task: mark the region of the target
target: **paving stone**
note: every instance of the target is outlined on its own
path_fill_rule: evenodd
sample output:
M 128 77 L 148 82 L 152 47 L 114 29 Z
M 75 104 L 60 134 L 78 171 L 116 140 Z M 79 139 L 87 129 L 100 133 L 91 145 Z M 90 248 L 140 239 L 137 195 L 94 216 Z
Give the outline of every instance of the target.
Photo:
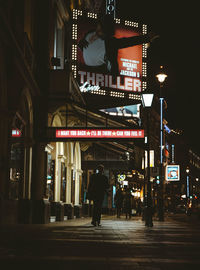
M 61 269 L 68 269 L 72 270 L 81 269 L 103 270 L 146 269 L 152 270 L 165 269 L 169 270 L 178 269 L 200 269 L 200 236 L 199 223 L 191 223 L 184 219 L 172 217 L 167 219 L 163 222 L 155 221 L 153 228 L 146 228 L 140 217 L 137 217 L 131 220 L 119 219 L 112 216 L 104 216 L 102 220 L 102 227 L 96 227 L 90 226 L 91 219 L 85 218 L 70 220 L 42 225 L 32 225 L 0 226 L 0 258 L 2 269 L 14 269 L 18 267 L 22 269 Z

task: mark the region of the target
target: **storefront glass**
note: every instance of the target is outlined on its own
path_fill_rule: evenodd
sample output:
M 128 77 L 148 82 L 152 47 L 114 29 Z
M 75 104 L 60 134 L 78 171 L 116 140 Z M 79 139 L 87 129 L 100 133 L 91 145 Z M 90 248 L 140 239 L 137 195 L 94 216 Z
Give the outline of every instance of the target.
M 9 199 L 19 199 L 22 192 L 23 181 L 24 169 L 24 149 L 22 143 L 13 143 L 11 146 L 11 151 L 10 168 L 10 172 L 9 191 Z

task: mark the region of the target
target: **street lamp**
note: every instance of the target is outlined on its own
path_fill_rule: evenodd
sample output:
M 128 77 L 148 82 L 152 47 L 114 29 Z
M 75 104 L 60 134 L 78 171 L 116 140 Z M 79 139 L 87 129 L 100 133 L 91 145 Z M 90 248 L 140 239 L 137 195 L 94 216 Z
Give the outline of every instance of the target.
M 151 227 L 153 226 L 152 217 L 152 202 L 151 191 L 150 172 L 150 143 L 149 124 L 149 110 L 151 107 L 153 99 L 154 94 L 148 93 L 143 93 L 142 96 L 142 103 L 143 107 L 147 109 L 147 203 L 146 205 L 146 199 L 144 203 L 145 203 L 145 226 Z M 144 167 L 145 169 L 145 165 L 144 163 Z
M 158 207 L 158 211 L 159 221 L 164 221 L 164 209 L 163 194 L 163 178 L 162 174 L 163 168 L 163 103 L 164 99 L 162 96 L 161 89 L 162 91 L 164 81 L 167 77 L 167 76 L 163 71 L 163 66 L 160 66 L 160 73 L 156 75 L 157 78 L 160 84 L 160 122 L 160 197 Z
M 187 200 L 191 199 L 190 198 L 190 188 L 189 177 L 189 173 L 190 171 L 188 167 L 186 169 L 187 178 L 186 176 L 186 188 Z

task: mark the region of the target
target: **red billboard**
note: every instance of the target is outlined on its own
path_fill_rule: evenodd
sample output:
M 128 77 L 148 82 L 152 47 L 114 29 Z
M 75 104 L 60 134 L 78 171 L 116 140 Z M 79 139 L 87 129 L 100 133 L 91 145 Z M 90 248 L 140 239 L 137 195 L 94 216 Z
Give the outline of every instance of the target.
M 85 138 L 89 139 L 102 138 L 107 138 L 116 139 L 121 138 L 119 139 L 136 138 L 144 138 L 144 130 L 140 130 L 126 129 L 123 130 L 119 129 L 57 129 L 56 132 L 56 138 Z
M 85 14 L 80 11 L 74 11 L 75 16 L 74 17 L 75 20 L 72 29 L 72 35 L 74 40 L 74 44 L 72 44 L 72 60 L 74 60 L 72 67 L 75 77 L 79 85 L 81 92 L 89 92 L 94 93 L 95 91 L 104 90 L 104 94 L 108 91 L 115 91 L 135 93 L 139 93 L 146 89 L 146 69 L 147 65 L 146 61 L 147 53 L 146 47 L 147 39 L 147 29 L 146 25 L 139 25 L 138 23 L 119 19 L 114 19 L 108 16 L 98 17 L 97 14 L 90 13 Z

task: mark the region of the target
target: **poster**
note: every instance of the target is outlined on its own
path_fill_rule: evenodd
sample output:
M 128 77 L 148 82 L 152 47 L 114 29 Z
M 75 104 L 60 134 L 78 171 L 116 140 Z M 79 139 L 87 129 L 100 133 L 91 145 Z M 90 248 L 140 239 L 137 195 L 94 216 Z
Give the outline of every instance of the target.
M 136 23 L 129 25 L 125 22 L 121 23 L 120 22 L 107 17 L 97 18 L 97 16 L 78 16 L 73 29 L 75 29 L 74 39 L 76 39 L 77 56 L 75 57 L 77 61 L 76 72 L 76 78 L 81 92 L 86 92 L 97 91 L 100 89 L 126 91 L 137 93 L 143 92 L 142 83 L 144 78 L 143 53 L 144 48 L 143 44 L 147 43 L 147 38 L 142 34 L 141 27 Z M 75 54 L 75 46 L 71 52 Z
M 167 165 L 166 168 L 166 180 L 169 181 L 179 181 L 180 179 L 180 166 L 178 165 Z

